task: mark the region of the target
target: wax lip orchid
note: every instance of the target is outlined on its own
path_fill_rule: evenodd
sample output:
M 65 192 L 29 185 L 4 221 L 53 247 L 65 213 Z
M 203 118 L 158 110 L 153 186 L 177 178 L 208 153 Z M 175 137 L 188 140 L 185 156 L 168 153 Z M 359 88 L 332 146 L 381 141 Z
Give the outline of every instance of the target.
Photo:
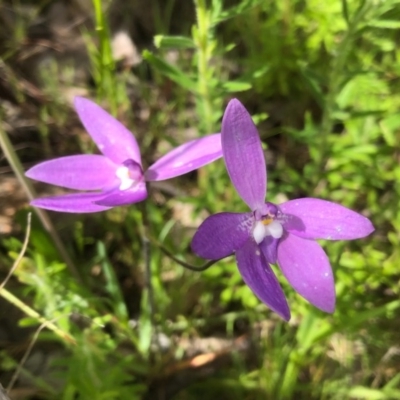
M 26 176 L 32 179 L 74 190 L 81 190 L 86 192 L 71 193 L 59 196 L 46 197 L 33 200 L 31 204 L 37 207 L 57 211 L 76 213 L 84 213 L 104 211 L 113 207 L 125 205 L 142 201 L 147 197 L 146 181 L 160 181 L 181 175 L 203 166 L 221 157 L 221 137 L 219 133 L 210 135 L 190 141 L 174 149 L 162 157 L 143 173 L 140 151 L 136 140 L 130 131 L 98 105 L 88 99 L 76 97 L 74 102 L 75 108 L 84 126 L 103 155 L 92 154 L 67 156 L 43 162 L 33 167 L 26 172 Z
M 191 246 L 194 252 L 205 259 L 216 260 L 235 253 L 238 267 L 245 282 L 259 299 L 286 320 L 290 320 L 290 311 L 284 294 L 270 266 L 277 263 L 291 286 L 302 296 L 316 307 L 326 312 L 333 312 L 335 307 L 335 292 L 333 275 L 329 261 L 323 249 L 315 240 L 319 239 L 334 240 L 346 240 L 359 238 L 369 235 L 374 229 L 372 223 L 365 217 L 340 205 L 328 201 L 312 198 L 305 198 L 288 201 L 279 206 L 265 201 L 267 178 L 266 166 L 260 139 L 256 128 L 249 114 L 240 102 L 235 99 L 229 102 L 223 118 L 221 131 L 222 149 L 227 171 L 234 186 L 240 196 L 252 211 L 245 213 L 222 212 L 209 217 L 201 224 L 193 238 Z

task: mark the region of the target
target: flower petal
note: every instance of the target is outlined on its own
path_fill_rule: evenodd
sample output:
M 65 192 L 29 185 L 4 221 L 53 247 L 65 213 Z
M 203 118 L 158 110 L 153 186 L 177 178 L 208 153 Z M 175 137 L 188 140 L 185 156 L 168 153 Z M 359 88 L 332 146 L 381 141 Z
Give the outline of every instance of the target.
M 140 202 L 147 198 L 147 193 L 146 186 L 145 182 L 138 182 L 131 189 L 125 190 L 116 189 L 110 192 L 100 200 L 96 201 L 96 204 L 109 207 L 121 206 Z
M 316 307 L 326 312 L 332 313 L 335 308 L 335 294 L 334 279 L 329 261 L 322 247 L 315 241 L 304 239 L 292 234 L 288 234 L 278 243 L 278 263 L 284 275 L 292 287 L 303 297 Z
M 258 208 L 263 206 L 266 193 L 267 176 L 265 160 L 258 132 L 254 124 L 250 115 L 241 103 L 238 100 L 234 99 L 229 102 L 223 118 L 221 131 L 223 155 L 230 178 L 238 193 L 246 204 L 254 211 Z
M 278 206 L 285 215 L 287 219 L 284 225 L 286 230 L 300 237 L 311 239 L 342 240 L 347 240 L 360 238 L 368 235 L 375 230 L 369 219 L 345 207 L 328 201 L 312 198 L 303 198 L 289 201 Z
M 96 190 L 113 185 L 116 180 L 115 172 L 117 167 L 107 157 L 100 155 L 76 155 L 63 157 L 43 162 L 29 169 L 25 174 L 29 178 L 39 181 L 71 189 L 80 190 Z
M 104 193 L 74 193 L 65 195 L 40 198 L 32 200 L 30 204 L 36 207 L 54 211 L 73 213 L 90 213 L 104 211 L 110 209 L 110 207 L 101 206 L 94 203 L 94 201 L 98 200 L 104 196 Z
M 82 123 L 102 153 L 116 163 L 120 164 L 126 160 L 131 159 L 141 165 L 141 160 L 140 151 L 136 140 L 131 132 L 112 116 L 95 103 L 87 99 L 80 97 L 75 97 L 74 102 L 75 108 Z
M 275 264 L 277 261 L 277 248 L 279 240 L 280 239 L 273 238 L 272 236 L 268 236 L 264 238 L 264 239 L 259 245 L 260 248 L 263 253 L 266 260 L 269 264 Z
M 147 181 L 159 181 L 179 176 L 199 168 L 221 157 L 222 157 L 221 134 L 217 133 L 187 142 L 171 151 L 162 157 L 157 161 L 146 171 L 145 175 Z
M 244 281 L 259 299 L 284 319 L 288 321 L 290 318 L 290 311 L 285 296 L 279 283 L 267 261 L 257 245 L 251 237 L 236 253 L 236 257 L 239 269 Z
M 199 227 L 192 240 L 191 246 L 193 251 L 198 255 L 206 259 L 217 260 L 232 254 L 244 244 L 249 237 L 253 222 L 253 218 L 252 213 L 226 213 L 215 214 L 207 218 Z

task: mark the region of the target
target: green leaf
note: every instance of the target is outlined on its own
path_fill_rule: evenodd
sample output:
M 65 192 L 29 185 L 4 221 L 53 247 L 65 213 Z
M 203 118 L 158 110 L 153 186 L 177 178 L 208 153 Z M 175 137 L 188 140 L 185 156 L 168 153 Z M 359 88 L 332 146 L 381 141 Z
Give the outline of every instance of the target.
M 324 95 L 321 89 L 320 83 L 322 79 L 309 68 L 307 66 L 304 62 L 299 62 L 298 65 L 301 73 L 304 79 L 312 93 L 315 99 L 321 107 L 324 107 L 325 102 L 324 99 Z
M 38 321 L 36 318 L 26 317 L 25 317 L 20 319 L 18 325 L 21 327 L 29 327 L 36 326 L 38 325 Z
M 162 49 L 184 49 L 195 48 L 195 44 L 191 38 L 180 36 L 174 36 L 156 35 L 154 38 L 154 43 L 157 48 Z
M 140 352 L 144 355 L 149 354 L 152 338 L 152 324 L 150 318 L 147 314 L 146 312 L 143 312 L 140 318 L 139 323 L 139 340 L 138 345 Z
M 352 388 L 349 393 L 350 398 L 355 398 L 369 400 L 381 400 L 388 399 L 388 397 L 381 391 L 380 390 L 367 388 L 367 387 L 358 386 L 353 388 Z
M 368 25 L 372 27 L 387 29 L 400 29 L 400 21 L 394 20 L 374 20 L 368 23 Z
M 342 0 L 342 10 L 343 16 L 346 21 L 346 22 L 349 26 L 349 21 L 350 21 L 349 17 L 349 13 L 348 9 L 347 0 Z
M 176 67 L 170 64 L 165 61 L 160 57 L 155 55 L 147 50 L 143 51 L 143 58 L 151 64 L 155 68 L 161 73 L 166 76 L 173 81 L 183 88 L 190 91 L 195 92 L 197 91 L 196 83 L 187 76 L 183 71 Z
M 128 316 L 128 313 L 118 281 L 117 277 L 113 268 L 107 257 L 106 247 L 103 242 L 99 241 L 97 243 L 97 252 L 101 260 L 101 264 L 103 272 L 105 279 L 105 288 L 112 298 L 114 307 L 114 311 L 117 317 L 122 320 L 127 320 Z
M 223 11 L 219 8 L 218 12 L 213 11 L 213 24 L 215 25 L 221 22 L 235 17 L 243 14 L 252 9 L 265 2 L 265 0 L 243 0 L 237 5 L 231 7 Z M 213 5 L 215 9 L 215 2 Z
M 246 91 L 252 88 L 252 87 L 251 83 L 242 81 L 228 81 L 230 82 L 226 82 L 222 85 L 225 90 L 229 92 L 239 92 Z
M 382 120 L 379 124 L 384 139 L 389 146 L 395 146 L 396 144 L 396 134 L 398 131 L 400 127 L 400 116 L 396 115 L 392 115 Z

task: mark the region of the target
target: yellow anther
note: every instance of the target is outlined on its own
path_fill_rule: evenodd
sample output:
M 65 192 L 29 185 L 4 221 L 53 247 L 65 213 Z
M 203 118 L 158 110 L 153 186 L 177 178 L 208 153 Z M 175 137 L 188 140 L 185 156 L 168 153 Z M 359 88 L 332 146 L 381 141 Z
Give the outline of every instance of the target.
M 262 219 L 262 221 L 261 221 L 263 225 L 267 225 L 271 224 L 274 220 L 273 218 L 265 218 L 267 219 Z

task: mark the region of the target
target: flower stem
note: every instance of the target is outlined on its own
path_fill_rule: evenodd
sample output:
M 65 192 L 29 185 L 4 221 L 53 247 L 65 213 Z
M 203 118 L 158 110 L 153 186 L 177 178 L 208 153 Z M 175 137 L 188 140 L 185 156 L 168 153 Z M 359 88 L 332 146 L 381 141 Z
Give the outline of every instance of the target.
M 148 308 L 148 314 L 151 326 L 151 338 L 150 343 L 153 343 L 153 339 L 155 335 L 155 309 L 154 292 L 152 282 L 151 254 L 151 247 L 149 237 L 149 222 L 147 213 L 146 200 L 139 205 L 141 213 L 141 218 L 142 216 L 140 227 L 139 229 L 142 242 L 143 250 L 143 254 L 145 269 L 145 286 L 147 290 Z
M 213 265 L 221 260 L 223 258 L 215 260 L 211 260 L 207 262 L 201 266 L 195 266 L 191 264 L 181 260 L 175 256 L 174 256 L 172 252 L 167 249 L 164 245 L 155 239 L 151 237 L 151 242 L 152 242 L 159 247 L 161 251 L 171 259 L 183 267 L 192 271 L 199 272 L 205 271 L 205 270 L 209 268 Z

